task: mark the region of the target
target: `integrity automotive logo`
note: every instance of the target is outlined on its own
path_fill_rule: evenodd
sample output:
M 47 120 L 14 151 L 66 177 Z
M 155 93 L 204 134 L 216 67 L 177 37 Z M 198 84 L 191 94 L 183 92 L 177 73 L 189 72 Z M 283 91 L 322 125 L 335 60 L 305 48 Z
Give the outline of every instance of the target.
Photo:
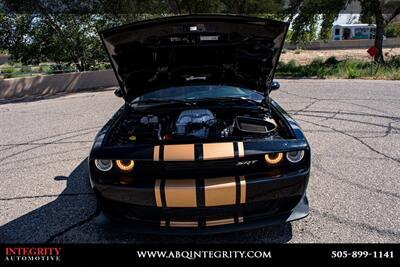
M 3 262 L 7 263 L 8 262 L 46 262 L 61 261 L 61 247 L 5 247 Z

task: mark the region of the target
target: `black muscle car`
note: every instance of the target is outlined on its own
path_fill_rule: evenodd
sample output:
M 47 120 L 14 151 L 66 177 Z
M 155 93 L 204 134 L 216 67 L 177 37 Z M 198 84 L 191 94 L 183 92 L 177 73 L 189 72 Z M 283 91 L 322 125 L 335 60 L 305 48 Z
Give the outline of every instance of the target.
M 273 78 L 288 27 L 285 22 L 250 17 L 227 15 L 190 15 L 143 21 L 102 31 L 100 35 L 120 86 L 114 94 L 124 98 L 125 103 L 97 135 L 89 157 L 90 181 L 96 195 L 101 212 L 96 221 L 101 225 L 113 229 L 146 233 L 185 233 L 195 234 L 234 231 L 287 222 L 305 217 L 309 212 L 306 190 L 310 171 L 310 147 L 298 125 L 280 106 L 269 97 L 270 91 L 280 87 Z

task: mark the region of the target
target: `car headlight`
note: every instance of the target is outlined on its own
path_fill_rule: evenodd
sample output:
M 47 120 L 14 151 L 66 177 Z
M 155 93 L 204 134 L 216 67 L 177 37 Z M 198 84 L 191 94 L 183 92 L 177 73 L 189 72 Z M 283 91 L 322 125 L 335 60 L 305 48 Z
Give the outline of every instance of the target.
M 134 167 L 134 161 L 132 160 L 116 160 L 116 165 L 120 170 L 125 171 L 129 171 L 133 169 Z
M 265 154 L 265 160 L 267 164 L 271 165 L 275 165 L 279 163 L 283 160 L 283 153 L 271 153 L 269 154 Z
M 101 171 L 105 172 L 111 170 L 113 165 L 112 160 L 104 159 L 96 159 L 95 162 L 95 166 Z
M 299 150 L 297 151 L 291 151 L 286 153 L 286 157 L 289 162 L 293 163 L 297 163 L 301 161 L 304 157 L 305 153 L 304 150 Z

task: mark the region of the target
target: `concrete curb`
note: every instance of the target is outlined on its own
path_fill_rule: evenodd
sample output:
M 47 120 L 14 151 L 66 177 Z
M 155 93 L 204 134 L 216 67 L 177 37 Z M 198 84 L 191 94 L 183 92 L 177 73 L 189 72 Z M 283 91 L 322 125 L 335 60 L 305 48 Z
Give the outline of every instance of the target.
M 19 78 L 0 80 L 0 100 L 7 100 L 35 96 L 42 96 L 53 95 L 61 93 L 71 93 L 88 90 L 96 88 L 102 88 L 118 86 L 118 83 L 112 70 L 106 70 L 104 71 L 98 71 L 75 73 L 70 73 L 41 76 L 23 78 Z

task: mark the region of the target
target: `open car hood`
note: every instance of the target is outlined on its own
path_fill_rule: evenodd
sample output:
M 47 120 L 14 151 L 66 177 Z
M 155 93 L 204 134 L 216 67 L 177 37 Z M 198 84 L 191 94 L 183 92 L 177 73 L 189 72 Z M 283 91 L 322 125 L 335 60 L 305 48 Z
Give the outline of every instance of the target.
M 251 17 L 228 15 L 187 15 L 142 21 L 110 29 L 100 32 L 101 39 L 107 52 L 125 100 L 129 101 L 148 92 L 167 87 L 182 86 L 197 84 L 222 84 L 238 86 L 253 89 L 266 94 L 272 81 L 273 75 L 277 65 L 288 27 L 287 23 L 273 20 Z

